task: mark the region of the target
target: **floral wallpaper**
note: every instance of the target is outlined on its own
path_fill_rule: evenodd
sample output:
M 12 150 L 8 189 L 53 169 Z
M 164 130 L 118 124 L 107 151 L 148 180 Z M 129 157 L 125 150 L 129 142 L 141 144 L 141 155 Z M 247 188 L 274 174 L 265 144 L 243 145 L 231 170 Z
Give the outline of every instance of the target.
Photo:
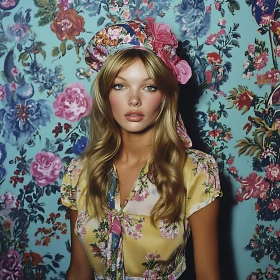
M 86 44 L 97 30 L 106 25 L 128 19 L 153 17 L 158 21 L 169 23 L 181 41 L 181 53 L 189 62 L 194 72 L 192 82 L 194 90 L 182 91 L 181 113 L 197 148 L 200 144 L 203 149 L 214 156 L 218 163 L 225 197 L 221 201 L 221 223 L 220 230 L 222 279 L 254 280 L 259 279 L 280 279 L 280 76 L 280 2 L 275 0 L 175 0 L 29 0 L 0 0 L 0 223 L 0 279 L 64 279 L 70 258 L 69 221 L 65 207 L 61 205 L 59 189 L 65 165 L 73 158 L 79 156 L 87 146 L 88 117 L 92 104 L 90 89 L 94 75 L 84 62 L 83 55 Z M 187 118 L 190 104 L 194 108 L 192 116 L 195 120 L 195 127 Z M 227 268 L 226 263 L 231 263 L 231 270 Z

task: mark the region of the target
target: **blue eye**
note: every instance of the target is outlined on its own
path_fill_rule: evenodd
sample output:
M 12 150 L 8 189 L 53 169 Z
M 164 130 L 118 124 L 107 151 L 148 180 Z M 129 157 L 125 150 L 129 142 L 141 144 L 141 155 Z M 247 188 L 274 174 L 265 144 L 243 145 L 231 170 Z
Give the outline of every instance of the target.
M 120 84 L 113 84 L 112 87 L 113 89 L 118 90 L 122 90 L 126 87 L 124 85 Z
M 154 92 L 158 90 L 158 88 L 154 86 L 147 86 L 146 85 L 145 90 L 152 92 Z

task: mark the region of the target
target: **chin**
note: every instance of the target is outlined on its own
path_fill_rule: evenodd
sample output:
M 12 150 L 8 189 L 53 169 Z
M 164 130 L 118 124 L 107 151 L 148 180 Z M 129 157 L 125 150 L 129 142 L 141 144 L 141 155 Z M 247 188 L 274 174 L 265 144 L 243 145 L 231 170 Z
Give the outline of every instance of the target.
M 131 128 L 132 127 L 122 127 L 122 130 L 128 133 L 141 134 L 143 134 L 151 130 L 153 130 L 154 126 L 154 124 L 152 124 L 148 126 L 135 127 Z

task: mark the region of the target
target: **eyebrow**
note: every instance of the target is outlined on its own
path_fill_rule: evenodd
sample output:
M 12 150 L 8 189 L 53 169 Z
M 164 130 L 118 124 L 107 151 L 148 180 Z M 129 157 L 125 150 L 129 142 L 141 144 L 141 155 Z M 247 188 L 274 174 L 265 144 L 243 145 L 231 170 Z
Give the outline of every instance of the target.
M 127 79 L 121 76 L 116 76 L 115 80 L 116 79 L 126 80 L 124 81 L 128 80 Z M 142 80 L 144 81 L 148 81 L 149 80 L 154 81 L 149 77 L 146 78 Z

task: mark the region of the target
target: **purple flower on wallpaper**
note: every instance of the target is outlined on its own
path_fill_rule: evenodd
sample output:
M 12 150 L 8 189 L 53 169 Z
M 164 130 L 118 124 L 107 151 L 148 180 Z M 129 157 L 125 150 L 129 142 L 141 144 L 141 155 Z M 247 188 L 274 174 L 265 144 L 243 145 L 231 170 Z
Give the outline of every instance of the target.
M 204 4 L 204 1 L 198 0 L 183 0 L 181 4 L 176 6 L 174 9 L 176 16 L 176 22 L 178 22 L 180 26 L 180 31 L 185 40 L 188 39 L 196 39 L 206 35 L 209 30 L 210 26 L 210 12 L 208 8 L 207 10 Z
M 30 165 L 30 171 L 31 173 L 34 177 L 38 185 L 43 187 L 55 182 L 58 179 L 60 171 L 62 170 L 63 165 L 61 160 L 60 157 L 50 152 L 48 152 L 42 151 L 35 156 L 35 161 L 33 161 Z
M 82 83 L 74 83 L 69 85 L 65 90 L 57 95 L 56 100 L 52 103 L 55 110 L 55 116 L 65 119 L 72 122 L 75 122 L 89 114 L 92 108 L 92 99 L 85 90 Z
M 20 280 L 24 278 L 24 276 L 20 262 L 20 258 L 19 254 L 16 250 L 10 249 L 9 248 L 8 252 L 2 254 L 0 258 L 0 279 L 13 279 Z
M 84 136 L 80 136 L 82 137 L 80 138 L 74 143 L 73 144 L 73 153 L 78 155 L 82 153 L 85 149 L 87 146 L 88 142 L 88 138 Z
M 0 195 L 0 210 L 3 209 L 14 209 L 18 207 L 18 200 L 17 200 L 15 195 L 9 192 L 7 192 L 3 195 Z
M 16 99 L 11 92 L 7 93 L 8 99 L 4 106 L 4 108 L 0 110 L 0 121 L 3 120 L 4 127 L 3 132 L 3 136 L 6 142 L 8 142 L 12 145 L 17 145 L 30 140 L 30 139 L 40 126 L 45 126 L 50 121 L 51 115 L 51 108 L 48 104 L 47 105 L 48 101 L 41 99 L 36 101 L 29 98 L 33 96 L 34 90 L 32 84 L 25 84 L 16 88 Z
M 15 8 L 16 6 L 19 2 L 19 0 L 1 0 L 0 3 L 0 8 L 3 10 L 9 10 Z
M 72 0 L 59 0 L 58 3 L 58 7 L 62 8 L 63 10 L 67 10 L 70 6 L 70 5 L 72 2 Z
M 7 29 L 5 33 L 7 39 L 12 42 L 14 41 L 21 42 L 25 42 L 28 38 L 29 33 L 29 29 L 27 25 L 25 24 L 13 23 L 15 24 L 8 25 Z

